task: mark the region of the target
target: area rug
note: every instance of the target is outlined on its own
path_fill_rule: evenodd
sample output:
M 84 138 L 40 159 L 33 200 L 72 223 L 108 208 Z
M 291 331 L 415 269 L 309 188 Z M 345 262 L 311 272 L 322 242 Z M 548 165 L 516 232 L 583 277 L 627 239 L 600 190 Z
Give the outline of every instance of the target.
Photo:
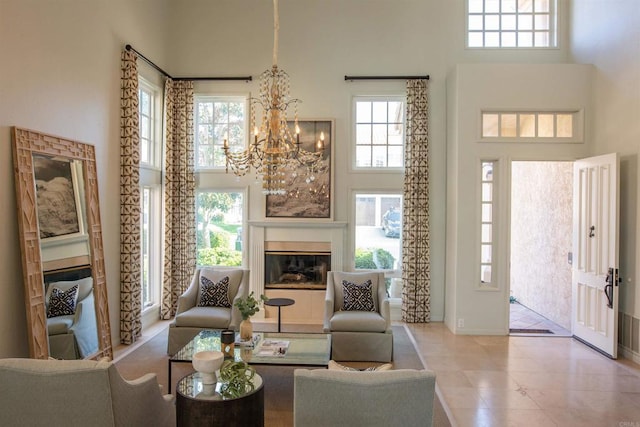
M 300 367 L 255 365 L 256 370 L 263 378 L 265 394 L 265 427 L 288 427 L 293 426 L 293 371 Z M 135 379 L 147 373 L 155 373 L 159 382 L 167 393 L 168 387 L 168 357 L 166 353 L 167 343 L 167 331 L 164 330 L 135 350 L 116 362 L 116 366 L 123 377 L 129 380 Z M 394 340 L 394 356 L 393 365 L 394 369 L 424 369 L 421 359 L 416 351 L 409 331 L 402 325 L 393 326 Z M 444 409 L 437 395 L 434 402 L 434 427 L 445 427 L 451 425 Z M 187 363 L 173 363 L 172 368 L 172 391 L 174 391 L 176 381 L 193 371 L 191 364 Z M 358 362 L 357 366 L 364 366 L 367 362 Z

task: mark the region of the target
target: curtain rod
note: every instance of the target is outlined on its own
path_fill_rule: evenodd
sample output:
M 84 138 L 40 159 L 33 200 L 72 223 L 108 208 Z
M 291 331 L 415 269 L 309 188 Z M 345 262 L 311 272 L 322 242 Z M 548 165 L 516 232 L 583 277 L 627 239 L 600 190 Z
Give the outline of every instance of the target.
M 416 79 L 421 80 L 428 80 L 430 79 L 429 75 L 419 76 L 351 76 L 345 75 L 345 81 L 364 80 L 412 80 Z
M 138 56 L 155 69 L 159 72 L 165 76 L 177 81 L 187 80 L 200 81 L 252 81 L 252 76 L 240 77 L 174 77 L 172 76 L 131 46 L 130 44 L 125 45 L 126 50 L 135 52 Z

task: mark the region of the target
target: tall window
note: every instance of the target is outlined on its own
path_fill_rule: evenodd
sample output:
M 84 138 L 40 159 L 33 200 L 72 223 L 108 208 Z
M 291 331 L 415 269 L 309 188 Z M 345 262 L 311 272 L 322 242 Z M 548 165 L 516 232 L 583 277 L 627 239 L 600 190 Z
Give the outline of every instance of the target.
M 404 107 L 405 101 L 403 97 L 358 97 L 354 99 L 355 119 L 355 168 L 402 168 L 404 164 Z
M 402 233 L 402 195 L 398 193 L 355 193 L 355 266 L 355 270 L 385 270 L 385 276 L 389 278 L 400 277 L 401 263 Z
M 161 255 L 161 212 L 161 172 L 162 134 L 162 93 L 159 87 L 140 77 L 139 82 L 139 125 L 141 170 L 140 168 L 141 213 L 141 306 L 144 311 L 160 304 L 160 290 L 162 270 Z
M 197 265 L 202 266 L 214 265 L 233 266 L 242 266 L 243 236 L 243 229 L 244 193 L 228 191 L 198 191 L 196 198 L 197 234 Z
M 497 229 L 495 222 L 496 207 L 495 188 L 497 178 L 494 173 L 497 161 L 481 161 L 481 220 L 480 265 L 480 286 L 496 288 L 494 263 L 496 250 L 496 241 L 495 237 Z
M 227 139 L 231 150 L 236 149 L 244 149 L 247 139 L 247 120 L 246 116 L 247 106 L 247 97 L 239 96 L 228 97 L 212 96 L 196 96 L 195 103 L 196 169 L 220 169 L 225 167 L 225 158 L 223 150 L 224 140 Z
M 556 0 L 468 0 L 467 43 L 468 47 L 523 48 L 548 48 L 557 46 L 557 5 Z

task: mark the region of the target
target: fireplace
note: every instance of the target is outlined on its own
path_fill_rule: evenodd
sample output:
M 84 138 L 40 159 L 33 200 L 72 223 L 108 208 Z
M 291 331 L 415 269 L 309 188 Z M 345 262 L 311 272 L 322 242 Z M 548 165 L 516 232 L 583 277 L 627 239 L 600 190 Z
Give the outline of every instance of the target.
M 330 252 L 286 251 L 265 251 L 265 289 L 325 289 L 326 285 L 327 273 L 330 269 L 331 263 L 331 256 Z
M 327 271 L 331 270 L 331 245 L 325 242 L 266 241 L 264 248 L 264 290 L 274 289 L 291 290 L 326 290 Z

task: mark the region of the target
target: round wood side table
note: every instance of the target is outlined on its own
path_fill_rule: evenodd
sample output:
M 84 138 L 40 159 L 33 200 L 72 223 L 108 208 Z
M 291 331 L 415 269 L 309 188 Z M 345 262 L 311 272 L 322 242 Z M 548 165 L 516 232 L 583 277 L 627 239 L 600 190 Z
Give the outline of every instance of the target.
M 203 384 L 199 373 L 194 372 L 181 379 L 176 386 L 176 415 L 178 427 L 204 426 L 245 427 L 264 427 L 264 390 L 261 376 L 256 373 L 253 379 L 255 389 L 250 392 L 237 398 L 223 398 L 220 393 L 220 384 Z

